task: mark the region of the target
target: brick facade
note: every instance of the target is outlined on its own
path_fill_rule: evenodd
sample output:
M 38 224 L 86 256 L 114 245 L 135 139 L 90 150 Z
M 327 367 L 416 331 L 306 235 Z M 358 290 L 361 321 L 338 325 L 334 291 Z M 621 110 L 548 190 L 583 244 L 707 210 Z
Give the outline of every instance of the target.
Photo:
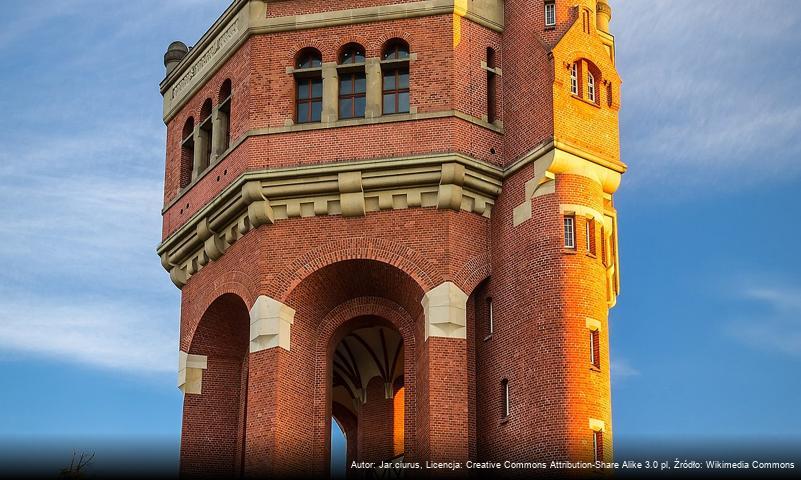
M 181 448 L 182 475 L 328 474 L 331 420 L 334 415 L 348 437 L 348 461 L 382 461 L 403 453 L 404 461 L 533 460 L 593 460 L 593 429 L 603 429 L 603 458 L 612 459 L 611 400 L 607 317 L 618 293 L 617 218 L 611 199 L 625 166 L 619 160 L 618 123 L 620 81 L 614 66 L 614 41 L 595 19 L 602 0 L 555 0 L 556 26 L 544 26 L 544 0 L 504 0 L 501 28 L 471 13 L 473 6 L 411 15 L 418 2 L 408 0 L 286 1 L 236 0 L 225 16 L 246 9 L 260 14 L 257 25 L 282 25 L 282 19 L 344 18 L 336 12 L 349 9 L 376 17 L 298 28 L 254 28 L 166 118 L 167 134 L 162 263 L 185 280 L 177 284 L 182 288 L 180 350 L 207 359 L 200 392 L 185 394 Z M 346 202 L 340 175 L 340 198 L 310 188 L 314 210 L 251 227 L 253 200 L 226 200 L 249 174 L 279 171 L 293 189 L 293 174 L 314 165 L 332 169 L 362 161 L 398 159 L 401 174 L 425 176 L 405 159 L 457 153 L 471 169 L 455 190 L 446 189 L 446 168 L 443 164 L 434 207 L 402 202 L 390 208 L 351 214 L 329 208 Z M 319 50 L 324 64 L 337 61 L 339 49 L 351 41 L 363 45 L 367 59 L 381 58 L 383 45 L 397 37 L 409 44 L 410 114 L 361 122 L 300 125 L 295 124 L 295 56 L 306 46 Z M 402 367 L 364 380 L 364 395 L 352 391 L 352 402 L 332 393 L 334 350 L 355 329 L 382 327 L 402 338 Z M 183 129 L 190 116 L 197 127 L 207 97 L 217 107 L 220 88 L 227 79 L 231 82 L 230 148 L 182 189 Z M 286 346 L 254 347 L 254 319 L 249 312 L 262 296 L 293 311 L 286 332 L 267 331 L 266 335 L 287 336 Z M 433 331 L 433 316 L 423 302 L 429 292 L 449 281 L 468 298 L 464 303 L 452 298 L 448 315 L 462 316 Z M 486 214 L 477 214 L 459 192 L 494 174 L 501 183 Z M 488 124 L 487 48 L 495 52 L 496 114 Z M 235 227 L 203 234 L 202 226 L 185 228 L 216 209 Z M 201 56 L 193 51 L 162 84 L 165 97 Z M 575 216 L 575 248 L 565 248 L 563 216 Z M 579 96 L 570 93 L 572 63 L 582 64 Z M 591 364 L 590 328 L 597 329 L 599 367 Z M 257 186 L 267 203 L 285 187 Z M 584 77 L 593 72 L 597 99 L 589 101 Z M 370 8 L 402 6 L 406 13 L 383 16 Z M 509 416 L 503 417 L 502 382 L 509 384 Z M 200 255 L 184 240 L 196 232 L 201 238 Z M 223 245 L 222 253 L 209 256 L 209 240 Z M 369 190 L 368 177 L 362 172 L 358 195 Z M 443 201 L 453 190 L 458 194 L 455 208 Z M 586 242 L 587 222 L 591 222 L 593 253 Z M 399 186 L 387 193 L 392 199 L 407 193 Z M 489 298 L 492 303 L 493 329 L 489 331 Z M 438 9 L 449 2 L 428 0 Z

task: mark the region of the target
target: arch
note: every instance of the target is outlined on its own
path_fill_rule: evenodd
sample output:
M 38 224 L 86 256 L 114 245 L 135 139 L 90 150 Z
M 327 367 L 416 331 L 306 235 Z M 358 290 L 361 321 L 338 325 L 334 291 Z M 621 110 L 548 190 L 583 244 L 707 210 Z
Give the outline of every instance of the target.
M 221 142 L 216 148 L 215 155 L 221 155 L 230 147 L 230 134 L 232 103 L 232 83 L 230 79 L 226 79 L 221 85 L 218 95 L 218 126 L 221 130 L 219 137 Z
M 276 299 L 283 302 L 302 281 L 319 269 L 340 261 L 349 260 L 373 260 L 396 267 L 413 279 L 424 292 L 429 290 L 440 283 L 442 277 L 432 265 L 419 253 L 401 244 L 385 240 L 364 238 L 354 238 L 328 242 L 298 258 L 278 275 L 274 283 L 276 290 Z
M 294 61 L 294 66 L 299 69 L 310 68 L 318 68 L 322 66 L 322 54 L 317 48 L 311 47 L 303 47 L 296 55 Z
M 213 106 L 211 98 L 207 98 L 202 105 L 200 112 L 200 119 L 201 123 L 205 121 L 208 117 L 212 116 L 211 115 Z
M 398 60 L 408 58 L 410 54 L 410 47 L 408 42 L 402 38 L 394 37 L 384 42 L 382 49 L 382 59 L 386 60 L 391 59 Z
M 242 298 L 233 294 L 225 294 L 216 298 L 203 314 L 189 344 L 188 353 L 207 357 L 207 367 L 203 372 L 202 393 L 185 395 L 181 448 L 181 474 L 188 476 L 206 475 L 217 476 L 232 476 L 241 469 L 244 451 L 245 414 L 242 401 L 247 395 L 247 362 L 249 338 L 249 318 L 248 309 Z M 212 457 L 207 454 L 211 451 L 215 452 Z
M 181 141 L 180 173 L 179 184 L 180 188 L 184 188 L 190 184 L 192 179 L 192 173 L 194 157 L 194 128 L 195 126 L 194 117 L 190 116 L 187 119 L 182 130 Z
M 483 253 L 474 257 L 464 264 L 460 270 L 454 275 L 453 282 L 458 286 L 469 296 L 471 295 L 477 286 L 490 277 L 491 273 L 490 253 Z
M 416 349 L 417 344 L 415 322 L 408 312 L 400 305 L 382 297 L 359 297 L 345 301 L 333 309 L 324 317 L 319 326 L 315 348 L 314 424 L 316 445 L 322 446 L 317 462 L 324 470 L 330 459 L 330 443 L 331 392 L 329 388 L 331 376 L 331 353 L 341 340 L 351 331 L 367 324 L 379 324 L 390 325 L 400 333 L 403 342 L 404 354 L 403 373 L 405 394 L 404 412 L 405 451 L 408 456 L 414 457 L 416 424 L 415 409 L 416 375 L 415 361 L 417 356 Z
M 232 92 L 232 83 L 230 77 L 221 84 L 220 89 L 218 95 L 218 103 L 224 102 L 227 98 L 231 96 Z
M 181 315 L 181 349 L 188 352 L 192 340 L 203 316 L 217 300 L 227 295 L 238 297 L 247 306 L 252 306 L 256 297 L 247 285 L 251 279 L 248 275 L 240 271 L 230 271 L 222 275 L 202 292 L 193 289 L 196 284 L 190 282 L 184 289 L 184 298 L 191 297 L 195 299 L 192 304 L 183 303 Z
M 340 48 L 337 57 L 338 64 L 345 64 L 362 63 L 365 61 L 366 51 L 364 47 L 360 43 L 354 42 L 348 42 Z

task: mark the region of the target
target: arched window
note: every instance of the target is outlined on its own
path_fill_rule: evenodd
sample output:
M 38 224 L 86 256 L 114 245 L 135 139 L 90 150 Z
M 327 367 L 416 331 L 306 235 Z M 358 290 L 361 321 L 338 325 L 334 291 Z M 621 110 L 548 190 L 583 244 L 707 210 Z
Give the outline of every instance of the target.
M 405 113 L 409 112 L 410 99 L 409 78 L 409 44 L 400 39 L 392 39 L 385 44 L 382 55 L 383 85 L 382 89 L 383 97 L 383 114 Z
M 339 75 L 339 119 L 364 117 L 366 105 L 366 76 L 364 67 L 365 57 L 365 49 L 360 45 L 353 42 L 344 46 L 341 51 L 339 61 L 340 66 L 352 65 L 352 68 L 340 68 Z
M 212 149 L 213 126 L 212 111 L 212 99 L 206 99 L 201 109 L 200 118 L 200 127 L 198 139 L 200 143 L 198 147 L 200 153 L 198 165 L 196 167 L 197 172 L 203 172 L 209 165 Z
M 591 102 L 596 103 L 596 97 L 595 78 L 593 74 L 588 70 L 587 75 L 587 99 Z
M 192 173 L 194 154 L 194 118 L 190 116 L 186 121 L 182 130 L 181 143 L 180 174 L 180 188 L 184 188 L 190 184 L 192 179 Z
M 219 106 L 218 111 L 220 133 L 219 131 L 220 144 L 216 153 L 219 155 L 225 152 L 230 146 L 230 133 L 231 115 L 232 93 L 232 84 L 230 79 L 226 79 L 220 87 L 218 102 Z
M 296 123 L 320 122 L 321 118 L 322 106 L 322 56 L 318 50 L 311 48 L 305 48 L 299 53 L 295 63 L 298 70 L 295 74 L 296 80 Z

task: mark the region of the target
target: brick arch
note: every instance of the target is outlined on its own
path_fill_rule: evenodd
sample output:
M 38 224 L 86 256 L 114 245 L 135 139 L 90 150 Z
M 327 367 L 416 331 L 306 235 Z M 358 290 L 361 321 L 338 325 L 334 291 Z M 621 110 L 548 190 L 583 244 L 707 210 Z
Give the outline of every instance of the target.
M 337 45 L 334 45 L 336 52 L 336 61 L 339 62 L 339 58 L 345 46 L 353 44 L 356 44 L 364 48 L 366 59 L 374 55 L 371 55 L 372 43 L 369 37 L 352 32 L 349 32 L 349 35 L 342 37 Z
M 410 248 L 394 242 L 383 240 L 360 238 L 334 241 L 325 244 L 301 256 L 279 274 L 274 282 L 276 297 L 279 301 L 285 302 L 294 289 L 305 279 L 318 270 L 334 263 L 349 260 L 372 260 L 391 265 L 405 273 L 415 281 L 422 290 L 426 292 L 441 282 L 442 275 L 419 253 Z
M 491 262 L 489 253 L 483 253 L 474 257 L 465 263 L 461 269 L 454 275 L 453 282 L 458 286 L 469 296 L 477 286 L 491 275 Z
M 394 39 L 399 39 L 405 41 L 409 46 L 410 54 L 416 51 L 412 35 L 410 35 L 408 31 L 394 30 L 390 30 L 382 35 L 375 38 L 372 43 L 373 47 L 378 49 L 377 55 L 381 56 L 383 54 L 383 50 L 387 43 Z
M 354 320 L 364 317 L 379 317 L 398 330 L 403 338 L 404 354 L 404 376 L 405 396 L 404 413 L 405 449 L 407 457 L 414 457 L 416 422 L 416 345 L 419 343 L 416 338 L 415 319 L 401 306 L 383 297 L 358 297 L 342 303 L 333 309 L 322 319 L 317 330 L 317 341 L 315 345 L 314 423 L 315 435 L 315 450 L 319 453 L 316 462 L 321 472 L 325 474 L 330 458 L 330 424 L 331 408 L 329 366 L 332 351 L 349 330 L 347 325 Z
M 599 57 L 598 52 L 594 53 L 582 48 L 575 48 L 565 52 L 563 57 L 568 67 L 577 61 L 585 60 L 597 69 L 601 74 L 604 80 L 620 83 L 620 78 L 615 69 L 614 65 L 608 57 L 604 55 Z
M 256 296 L 247 284 L 252 282 L 252 278 L 240 271 L 225 272 L 220 281 L 213 283 L 210 290 L 193 297 L 196 303 L 182 311 L 181 332 L 181 349 L 187 352 L 201 320 L 206 313 L 217 300 L 226 295 L 233 295 L 239 298 L 248 309 L 253 305 Z

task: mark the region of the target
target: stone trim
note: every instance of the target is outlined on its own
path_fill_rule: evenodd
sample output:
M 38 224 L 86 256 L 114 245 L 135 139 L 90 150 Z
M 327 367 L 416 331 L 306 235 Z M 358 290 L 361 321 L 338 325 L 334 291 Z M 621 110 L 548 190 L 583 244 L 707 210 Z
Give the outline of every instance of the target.
M 605 430 L 605 422 L 601 420 L 590 418 L 589 421 L 589 428 L 593 431 L 600 432 L 604 432 Z
M 620 164 L 604 160 L 555 140 L 534 150 L 506 169 L 505 176 L 515 172 L 529 163 L 533 163 L 534 174 L 532 178 L 525 183 L 525 195 L 522 203 L 515 207 L 513 211 L 513 225 L 518 226 L 531 218 L 532 212 L 531 199 L 538 196 L 554 193 L 557 175 L 562 174 L 580 175 L 593 180 L 601 186 L 604 193 L 611 195 L 616 191 L 620 183 L 621 177 L 626 167 Z M 604 217 L 598 212 L 580 206 L 580 214 L 592 213 L 600 222 Z
M 587 329 L 591 331 L 600 331 L 601 329 L 601 322 L 598 320 L 588 317 L 586 317 L 585 320 Z
M 284 304 L 265 295 L 261 295 L 256 300 L 250 311 L 250 341 L 249 352 L 253 353 L 275 347 L 279 347 L 289 351 L 290 347 L 291 326 L 294 322 L 295 310 Z
M 500 192 L 502 171 L 498 168 L 459 154 L 436 154 L 427 156 L 353 162 L 263 170 L 244 173 L 193 216 L 179 229 L 162 242 L 157 251 L 161 258 L 163 267 L 170 272 L 171 279 L 180 289 L 196 273 L 210 262 L 220 258 L 229 247 L 250 230 L 284 219 L 322 215 L 360 216 L 370 212 L 421 207 L 436 207 L 468 211 L 489 218 L 496 198 Z
M 426 0 L 414 2 L 278 17 L 268 17 L 269 1 L 247 0 L 236 0 L 201 38 L 159 85 L 164 98 L 163 115 L 166 124 L 183 106 L 239 48 L 251 35 L 272 33 L 411 18 L 439 15 L 458 15 L 498 32 L 503 32 L 504 24 L 503 0 Z
M 202 390 L 202 372 L 207 369 L 207 356 L 201 355 L 189 354 L 183 351 L 179 351 L 178 381 L 176 386 L 185 394 L 201 394 Z
M 466 305 L 468 297 L 454 282 L 447 281 L 430 290 L 423 297 L 422 302 L 425 318 L 425 338 L 434 337 L 466 339 Z
M 603 222 L 603 215 L 599 211 L 583 205 L 575 204 L 560 204 L 559 207 L 560 214 L 565 215 L 573 215 L 588 218 L 592 218 L 601 223 Z

